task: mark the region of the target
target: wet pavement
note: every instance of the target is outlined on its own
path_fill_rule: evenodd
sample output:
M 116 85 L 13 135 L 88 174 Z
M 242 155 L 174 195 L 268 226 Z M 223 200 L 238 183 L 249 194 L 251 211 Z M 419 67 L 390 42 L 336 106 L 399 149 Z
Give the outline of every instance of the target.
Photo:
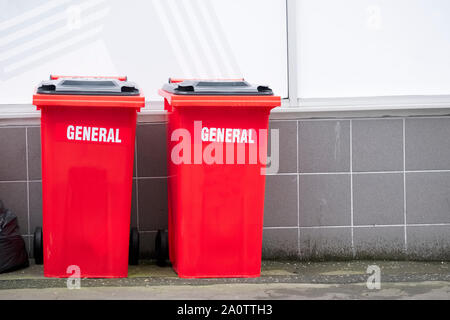
M 29 268 L 0 275 L 0 299 L 202 299 L 371 299 L 450 299 L 450 262 L 373 261 L 323 262 L 263 261 L 261 278 L 189 279 L 179 279 L 169 266 L 162 268 L 155 265 L 153 261 L 143 261 L 139 266 L 129 266 L 129 277 L 120 279 L 81 279 L 81 289 L 71 291 L 67 287 L 67 279 L 44 278 L 42 266 L 31 264 Z M 380 269 L 380 289 L 374 287 L 372 280 L 367 287 L 368 279 L 374 280 L 373 271 L 368 270 L 369 265 Z

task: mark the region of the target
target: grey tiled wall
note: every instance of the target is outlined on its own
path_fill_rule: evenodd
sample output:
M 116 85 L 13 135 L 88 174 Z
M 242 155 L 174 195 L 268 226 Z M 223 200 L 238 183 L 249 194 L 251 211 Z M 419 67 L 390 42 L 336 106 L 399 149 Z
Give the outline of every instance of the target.
M 267 177 L 263 252 L 265 257 L 290 257 L 302 259 L 350 259 L 354 258 L 411 259 L 450 260 L 450 117 L 421 117 L 417 118 L 396 118 L 283 120 L 270 122 L 271 128 L 280 130 L 280 170 L 278 174 Z
M 450 259 L 450 117 L 416 118 L 326 119 L 308 120 L 272 120 L 269 128 L 279 129 L 280 138 L 279 147 L 280 156 L 279 173 L 267 175 L 264 225 L 263 254 L 265 258 L 325 259 L 377 258 L 396 259 Z M 42 224 L 42 197 L 40 155 L 40 128 L 36 126 L 22 127 L 0 127 L 0 199 L 18 215 L 20 227 L 30 249 L 32 242 L 31 235 L 35 227 Z M 137 129 L 131 225 L 138 227 L 141 234 L 141 257 L 152 257 L 154 252 L 154 239 L 157 229 L 167 227 L 167 195 L 166 134 L 165 123 L 139 123 Z

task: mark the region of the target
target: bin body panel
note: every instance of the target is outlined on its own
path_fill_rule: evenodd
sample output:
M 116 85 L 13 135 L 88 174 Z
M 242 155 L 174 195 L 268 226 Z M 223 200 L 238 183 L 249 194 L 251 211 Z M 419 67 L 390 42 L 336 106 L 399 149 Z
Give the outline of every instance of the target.
M 195 107 L 178 108 L 172 106 L 168 121 L 169 201 L 169 256 L 175 271 L 183 278 L 224 277 L 256 277 L 260 275 L 264 203 L 265 177 L 261 170 L 264 170 L 267 153 L 267 132 L 270 107 L 251 108 L 241 107 Z M 228 128 L 252 130 L 252 139 L 255 143 L 219 142 L 201 141 L 201 131 L 202 127 L 211 128 Z M 181 129 L 190 134 L 191 143 L 190 152 L 191 163 L 181 163 L 177 156 L 180 145 L 182 131 L 176 129 Z M 212 164 L 214 155 L 217 163 Z M 199 159 L 199 148 L 202 154 Z M 167 109 L 169 102 L 165 101 Z
M 136 108 L 79 107 L 81 106 L 50 107 L 40 106 L 42 111 L 41 122 L 43 208 L 44 275 L 48 277 L 68 277 L 73 274 L 66 269 L 71 265 L 78 266 L 82 277 L 127 277 L 133 164 L 135 142 Z M 98 128 L 97 135 L 93 134 L 93 128 Z M 77 134 L 77 127 L 81 127 L 81 134 Z M 102 139 L 98 136 L 102 133 Z

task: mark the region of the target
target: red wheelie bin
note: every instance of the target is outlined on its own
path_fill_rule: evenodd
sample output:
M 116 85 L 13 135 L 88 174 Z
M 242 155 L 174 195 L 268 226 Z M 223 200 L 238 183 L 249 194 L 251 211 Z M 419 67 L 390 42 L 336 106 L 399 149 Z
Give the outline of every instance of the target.
M 145 99 L 136 84 L 127 81 L 126 77 L 77 77 L 51 76 L 50 80 L 41 82 L 33 96 L 33 103 L 41 112 L 42 182 L 43 210 L 43 227 L 36 229 L 34 236 L 34 252 L 36 263 L 44 263 L 44 276 L 49 277 L 69 277 L 75 269 L 78 276 L 103 278 L 126 277 L 128 272 L 128 262 L 137 263 L 139 240 L 137 230 L 133 228 L 130 235 L 130 219 L 133 166 L 137 112 L 144 106 Z
M 267 153 L 267 134 L 270 109 L 281 105 L 280 96 L 274 96 L 272 90 L 266 86 L 253 86 L 243 80 L 185 80 L 181 79 L 165 84 L 159 93 L 164 99 L 165 108 L 168 112 L 168 185 L 169 207 L 168 237 L 169 257 L 173 267 L 179 277 L 188 278 L 221 277 L 256 277 L 260 276 L 265 182 L 265 168 Z M 164 252 L 163 246 L 168 242 L 164 239 L 164 231 L 160 230 L 156 240 L 157 252 Z

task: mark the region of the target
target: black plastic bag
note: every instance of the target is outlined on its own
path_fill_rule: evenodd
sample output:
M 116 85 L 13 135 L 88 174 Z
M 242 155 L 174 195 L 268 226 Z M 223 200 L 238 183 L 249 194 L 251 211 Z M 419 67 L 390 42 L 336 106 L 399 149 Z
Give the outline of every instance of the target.
M 13 214 L 10 210 L 4 208 L 2 201 L 0 199 L 0 273 L 8 272 L 27 267 L 29 266 L 29 262 L 24 240 L 20 234 L 17 220 L 17 216 Z

